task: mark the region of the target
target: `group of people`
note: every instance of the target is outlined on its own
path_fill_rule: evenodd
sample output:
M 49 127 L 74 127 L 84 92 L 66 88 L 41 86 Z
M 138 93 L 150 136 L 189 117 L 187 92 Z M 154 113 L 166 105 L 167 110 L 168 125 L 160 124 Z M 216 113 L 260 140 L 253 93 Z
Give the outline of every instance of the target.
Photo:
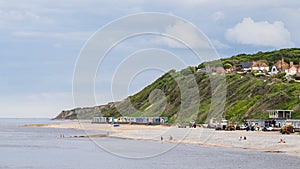
M 195 121 L 191 121 L 189 124 L 189 127 L 192 128 L 196 128 L 196 122 Z
M 239 142 L 240 141 L 243 139 L 243 140 L 247 140 L 247 137 L 246 136 L 242 137 L 244 136 L 240 136 Z
M 173 138 L 170 134 L 169 139 L 170 142 L 171 140 L 172 142 Z M 164 139 L 162 135 L 161 137 L 161 141 L 165 140 Z

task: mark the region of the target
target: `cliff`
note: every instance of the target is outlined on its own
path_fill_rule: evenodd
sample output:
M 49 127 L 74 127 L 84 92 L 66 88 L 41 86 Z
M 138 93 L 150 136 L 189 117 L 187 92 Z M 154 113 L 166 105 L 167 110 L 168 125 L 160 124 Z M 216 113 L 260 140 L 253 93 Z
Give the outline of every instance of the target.
M 170 122 L 175 122 L 179 114 L 181 106 L 181 98 L 182 94 L 179 85 L 181 83 L 190 91 L 189 85 L 192 83 L 192 78 L 196 81 L 199 93 L 199 96 L 191 95 L 184 101 L 192 104 L 198 100 L 200 101 L 200 106 L 193 117 L 198 123 L 203 123 L 208 121 L 212 111 L 216 114 L 220 114 L 228 120 L 239 122 L 246 118 L 267 118 L 266 110 L 271 109 L 294 109 L 292 118 L 300 118 L 299 98 L 300 94 L 300 84 L 293 81 L 287 82 L 283 75 L 255 77 L 252 73 L 247 73 L 240 75 L 234 71 L 226 74 L 212 74 L 196 71 L 211 63 L 203 63 L 196 67 L 189 67 L 180 71 L 176 71 L 172 70 L 165 74 L 136 94 L 127 98 L 120 102 L 116 103 L 110 103 L 106 105 L 62 111 L 55 119 L 73 119 L 78 117 L 82 119 L 89 119 L 94 116 L 113 116 L 117 117 L 122 115 L 137 116 L 147 116 L 156 115 L 169 117 Z M 260 52 L 251 55 L 243 54 L 235 56 L 229 58 L 221 59 L 222 64 L 232 67 L 236 67 L 241 62 L 258 61 L 262 61 L 271 66 L 283 57 L 287 63 L 292 62 L 299 65 L 300 59 L 300 49 L 283 49 L 278 51 L 268 52 Z M 216 103 L 212 103 L 212 98 L 211 76 L 223 76 L 227 80 L 216 84 L 215 88 L 219 88 L 226 84 L 225 97 L 221 97 L 213 100 Z M 226 102 L 223 110 L 211 110 L 211 105 L 222 101 Z M 162 91 L 165 97 L 159 97 L 152 94 L 155 89 Z M 149 99 L 149 95 L 153 98 L 157 97 L 154 102 Z M 183 109 L 181 113 L 188 113 L 190 111 Z M 120 109 L 125 112 L 120 113 Z

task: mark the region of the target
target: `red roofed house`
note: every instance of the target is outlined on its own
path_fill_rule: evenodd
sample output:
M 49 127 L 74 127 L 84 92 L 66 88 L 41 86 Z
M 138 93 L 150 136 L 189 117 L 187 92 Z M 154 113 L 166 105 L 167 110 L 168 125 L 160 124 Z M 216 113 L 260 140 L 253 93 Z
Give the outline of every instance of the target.
M 290 62 L 290 68 L 285 70 L 286 74 L 289 75 L 293 75 L 297 74 L 298 70 L 294 64 L 292 63 L 294 62 Z
M 258 62 L 253 62 L 252 67 L 251 65 L 251 70 L 254 71 L 260 71 L 258 70 L 265 71 L 269 71 L 269 66 L 265 63 L 261 61 L 256 61 Z
M 287 69 L 289 68 L 289 64 L 288 64 L 284 62 L 284 58 L 282 58 L 282 59 L 275 63 L 275 65 L 277 69 L 278 70 L 282 72 L 283 72 Z

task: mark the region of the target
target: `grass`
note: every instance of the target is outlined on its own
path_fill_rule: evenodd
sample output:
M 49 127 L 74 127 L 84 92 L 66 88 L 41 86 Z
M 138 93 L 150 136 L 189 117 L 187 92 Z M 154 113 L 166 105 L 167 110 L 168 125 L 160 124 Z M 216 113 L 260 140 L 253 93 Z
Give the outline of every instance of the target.
M 266 118 L 265 110 L 272 109 L 294 109 L 292 118 L 300 118 L 300 108 L 299 103 L 300 87 L 300 83 L 287 83 L 276 80 L 272 77 L 257 78 L 250 75 L 242 76 L 235 74 L 226 74 L 226 92 L 225 90 L 226 98 L 219 98 L 213 103 L 211 103 L 212 96 L 211 75 L 196 72 L 195 67 L 188 67 L 180 71 L 171 70 L 159 78 L 139 92 L 129 97 L 120 103 L 102 106 L 99 110 L 103 116 L 113 116 L 118 117 L 122 115 L 139 116 L 154 116 L 158 115 L 168 117 L 170 122 L 175 122 L 180 115 L 182 120 L 186 121 L 194 117 L 197 122 L 207 122 L 212 115 L 221 115 L 227 119 L 233 121 L 240 122 L 247 118 Z M 236 66 L 242 61 L 255 61 L 262 60 L 269 64 L 270 66 L 283 57 L 288 64 L 291 60 L 297 65 L 300 61 L 300 49 L 283 49 L 278 51 L 266 52 L 258 52 L 255 54 L 242 54 L 227 58 L 221 59 L 221 63 Z M 163 92 L 166 98 L 166 103 L 165 107 L 160 106 L 162 101 L 158 99 L 151 105 L 148 98 L 151 93 L 154 89 L 158 89 Z M 81 117 L 90 118 L 100 114 L 96 111 L 88 111 Z M 189 111 L 196 108 L 193 104 L 200 98 L 200 106 L 195 114 L 189 114 Z M 219 107 L 212 109 L 212 104 L 220 104 L 225 100 L 225 108 L 223 112 Z M 183 109 L 183 114 L 179 115 L 183 101 L 191 104 Z M 195 80 L 197 84 L 199 95 L 195 95 L 193 83 Z M 217 81 L 216 88 L 219 91 L 222 87 L 222 82 Z M 201 68 L 210 63 L 202 63 L 196 68 Z M 185 100 L 181 100 L 184 95 Z M 124 112 L 119 112 L 120 108 Z M 221 75 L 213 75 L 216 77 Z

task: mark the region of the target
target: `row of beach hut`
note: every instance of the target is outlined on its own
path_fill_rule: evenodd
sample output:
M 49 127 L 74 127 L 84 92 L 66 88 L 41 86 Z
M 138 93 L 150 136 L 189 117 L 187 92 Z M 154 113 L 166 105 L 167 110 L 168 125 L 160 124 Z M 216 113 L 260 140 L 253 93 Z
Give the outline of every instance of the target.
M 160 124 L 165 123 L 169 120 L 168 119 L 167 117 L 117 117 L 119 118 L 111 117 L 93 117 L 92 119 L 92 123 L 132 123 L 149 124 L 149 123 L 156 124 Z

